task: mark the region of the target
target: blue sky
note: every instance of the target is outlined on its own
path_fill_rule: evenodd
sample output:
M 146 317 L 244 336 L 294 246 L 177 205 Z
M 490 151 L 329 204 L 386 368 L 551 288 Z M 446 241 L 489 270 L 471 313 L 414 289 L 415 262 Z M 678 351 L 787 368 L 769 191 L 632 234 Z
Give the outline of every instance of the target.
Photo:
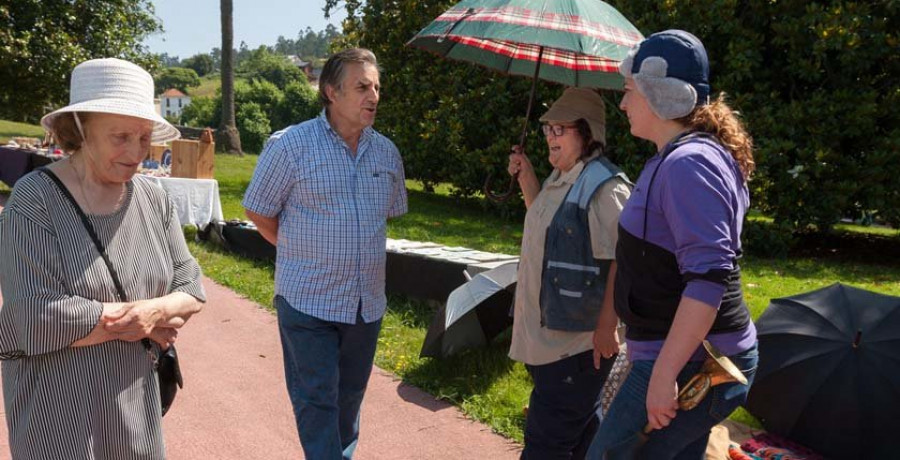
M 251 49 L 263 45 L 274 45 L 279 34 L 295 40 L 298 32 L 309 26 L 316 31 L 323 30 L 330 22 L 340 29 L 340 22 L 346 15 L 342 8 L 326 20 L 322 11 L 326 0 L 234 0 L 234 45 L 237 49 L 243 40 Z M 148 37 L 144 42 L 152 52 L 187 58 L 198 53 L 205 53 L 221 45 L 220 20 L 220 0 L 153 0 L 156 15 L 164 27 L 165 32 Z

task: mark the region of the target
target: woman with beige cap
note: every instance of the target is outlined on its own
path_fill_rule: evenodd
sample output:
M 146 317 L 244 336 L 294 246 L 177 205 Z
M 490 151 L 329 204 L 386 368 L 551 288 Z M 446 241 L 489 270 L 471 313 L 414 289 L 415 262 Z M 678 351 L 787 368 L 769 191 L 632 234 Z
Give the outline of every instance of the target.
M 178 131 L 154 111 L 152 76 L 135 64 L 117 59 L 95 59 L 80 64 L 72 71 L 70 105 L 45 116 L 41 122 L 70 156 L 19 180 L 0 218 L 0 281 L 3 303 L 0 313 L 0 358 L 2 362 L 3 390 L 10 449 L 14 459 L 165 459 L 161 425 L 161 402 L 155 363 L 160 351 L 175 342 L 176 332 L 205 302 L 199 266 L 189 253 L 172 202 L 164 191 L 135 174 L 151 143 L 178 138 Z
M 630 194 L 629 182 L 621 170 L 603 156 L 605 145 L 605 104 L 597 91 L 569 87 L 541 119 L 553 171 L 541 186 L 528 159 L 516 147 L 509 160 L 509 173 L 517 176 L 527 209 L 524 228 L 514 311 L 514 323 L 510 357 L 525 364 L 534 382 L 526 421 L 524 459 L 583 458 L 597 425 L 595 413 L 600 403 L 600 392 L 618 351 L 615 317 L 612 304 L 612 288 L 618 216 Z

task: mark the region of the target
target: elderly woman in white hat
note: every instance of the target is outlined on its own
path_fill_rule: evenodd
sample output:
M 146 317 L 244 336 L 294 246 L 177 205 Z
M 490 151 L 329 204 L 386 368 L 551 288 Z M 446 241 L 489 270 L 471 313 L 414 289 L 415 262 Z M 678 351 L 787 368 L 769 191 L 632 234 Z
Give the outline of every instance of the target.
M 70 156 L 47 167 L 20 179 L 0 217 L 0 279 L 3 301 L 0 311 L 0 342 L 5 410 L 13 459 L 165 459 L 161 425 L 160 393 L 154 363 L 160 351 L 174 342 L 177 331 L 205 302 L 199 266 L 189 253 L 172 202 L 164 191 L 135 174 L 151 143 L 176 139 L 180 133 L 154 111 L 152 77 L 137 65 L 117 59 L 96 59 L 79 64 L 72 73 L 70 105 L 45 116 L 41 121 Z
M 568 88 L 541 119 L 553 172 L 541 186 L 528 159 L 516 147 L 509 159 L 509 173 L 517 176 L 527 209 L 525 220 L 514 310 L 514 323 L 510 357 L 525 364 L 534 382 L 526 422 L 523 459 L 582 458 L 598 424 L 595 413 L 600 404 L 600 392 L 618 351 L 615 317 L 612 304 L 612 286 L 618 216 L 630 194 L 630 185 L 624 174 L 602 154 L 605 148 L 605 105 L 599 93 L 589 89 Z
M 646 161 L 633 195 L 622 212 L 616 260 L 615 310 L 627 327 L 626 341 L 631 370 L 608 410 L 589 453 L 589 458 L 703 459 L 711 428 L 746 400 L 750 385 L 736 382 L 715 386 L 696 408 L 680 411 L 677 400 L 678 388 L 700 371 L 707 354 L 701 342 L 707 340 L 731 360 L 752 383 L 758 359 L 756 333 L 740 287 L 741 227 L 749 205 L 747 181 L 754 168 L 751 138 L 722 96 L 710 99 L 709 63 L 704 45 L 692 34 L 679 30 L 668 30 L 651 35 L 634 49 L 619 67 L 626 81 L 621 107 L 627 115 L 632 135 L 653 142 L 657 153 Z

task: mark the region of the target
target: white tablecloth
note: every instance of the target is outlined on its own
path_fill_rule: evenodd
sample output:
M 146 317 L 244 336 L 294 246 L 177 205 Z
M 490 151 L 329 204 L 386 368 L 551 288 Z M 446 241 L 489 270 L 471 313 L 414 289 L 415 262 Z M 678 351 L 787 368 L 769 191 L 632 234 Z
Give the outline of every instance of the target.
M 213 179 L 195 179 L 158 177 L 146 176 L 168 192 L 176 205 L 178 218 L 182 225 L 192 224 L 202 227 L 214 220 L 223 220 L 223 214 L 219 194 L 218 182 Z

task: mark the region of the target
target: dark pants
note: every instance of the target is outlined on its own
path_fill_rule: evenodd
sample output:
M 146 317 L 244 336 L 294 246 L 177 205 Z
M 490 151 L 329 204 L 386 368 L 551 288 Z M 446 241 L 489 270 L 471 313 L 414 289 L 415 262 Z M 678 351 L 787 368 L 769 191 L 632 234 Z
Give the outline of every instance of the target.
M 283 350 L 287 388 L 293 406 L 299 436 L 306 458 L 328 460 L 351 459 L 358 441 L 360 408 L 372 368 L 377 339 L 382 321 L 365 324 L 358 311 L 355 325 L 324 321 L 295 310 L 282 296 L 276 296 L 275 301 Z
M 603 360 L 600 371 L 593 367 L 593 352 L 591 350 L 549 364 L 537 366 L 525 365 L 535 383 L 531 394 L 525 430 L 525 445 L 521 458 L 529 460 L 560 459 L 578 459 L 583 458 L 598 426 L 597 411 L 600 405 L 600 393 L 615 359 Z

